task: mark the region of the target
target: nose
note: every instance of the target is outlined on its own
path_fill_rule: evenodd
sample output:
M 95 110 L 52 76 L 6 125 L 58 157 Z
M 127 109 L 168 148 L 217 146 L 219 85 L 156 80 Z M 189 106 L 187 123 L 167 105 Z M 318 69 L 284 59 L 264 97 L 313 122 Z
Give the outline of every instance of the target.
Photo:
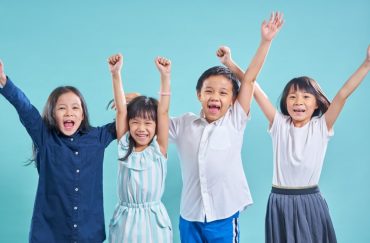
M 72 109 L 68 108 L 66 108 L 65 116 L 72 116 L 73 112 L 72 114 Z
M 303 100 L 302 97 L 298 97 L 300 96 L 296 97 L 294 104 L 296 105 L 300 105 L 303 104 Z

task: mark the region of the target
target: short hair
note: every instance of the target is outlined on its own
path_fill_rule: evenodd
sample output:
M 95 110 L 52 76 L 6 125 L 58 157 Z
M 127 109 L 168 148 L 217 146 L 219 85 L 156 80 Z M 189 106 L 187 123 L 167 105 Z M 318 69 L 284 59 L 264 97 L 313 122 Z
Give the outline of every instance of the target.
M 240 82 L 239 81 L 233 72 L 229 69 L 225 67 L 221 66 L 215 66 L 206 70 L 199 78 L 197 83 L 196 88 L 197 93 L 200 93 L 204 82 L 206 79 L 212 76 L 223 76 L 229 80 L 232 84 L 233 90 L 232 88 L 233 93 L 233 97 L 236 97 L 238 94 L 240 86 L 239 87 Z
M 306 76 L 301 76 L 303 77 L 298 77 L 294 78 L 287 83 L 282 92 L 280 102 L 280 109 L 282 113 L 283 114 L 289 116 L 289 114 L 287 108 L 286 100 L 288 96 L 289 92 L 292 88 L 295 90 L 303 90 L 311 94 L 315 97 L 318 107 L 314 112 L 312 116 L 320 116 L 324 114 L 327 110 L 330 105 L 330 101 L 327 98 L 317 82 L 313 79 Z

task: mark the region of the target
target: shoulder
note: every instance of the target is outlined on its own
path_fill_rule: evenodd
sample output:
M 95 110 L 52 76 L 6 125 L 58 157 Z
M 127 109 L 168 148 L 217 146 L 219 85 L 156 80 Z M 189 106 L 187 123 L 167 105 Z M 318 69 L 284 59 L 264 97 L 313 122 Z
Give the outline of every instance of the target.
M 175 122 L 188 121 L 193 121 L 200 118 L 200 117 L 194 114 L 195 113 L 187 112 L 180 116 L 174 117 L 170 117 L 171 121 Z

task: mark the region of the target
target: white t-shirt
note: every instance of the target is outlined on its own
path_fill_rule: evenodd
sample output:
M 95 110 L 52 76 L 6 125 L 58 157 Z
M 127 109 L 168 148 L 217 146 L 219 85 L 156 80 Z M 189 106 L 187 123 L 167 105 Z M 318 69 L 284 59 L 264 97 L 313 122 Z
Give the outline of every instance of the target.
M 272 125 L 269 131 L 272 139 L 274 161 L 273 176 L 273 185 L 287 187 L 302 187 L 316 185 L 319 183 L 320 176 L 327 147 L 328 142 L 330 138 L 334 134 L 333 130 L 328 131 L 324 115 L 320 117 L 314 117 L 306 124 L 302 127 L 295 127 L 289 116 L 286 116 L 277 111 Z
M 241 153 L 244 131 L 249 118 L 237 100 L 223 117 L 214 122 L 209 123 L 204 119 L 191 113 L 187 113 L 179 117 L 171 119 L 170 128 L 170 141 L 176 144 L 181 163 L 181 168 L 183 184 L 181 200 L 180 214 L 185 220 L 192 221 L 204 222 L 205 218 L 209 222 L 229 217 L 237 212 L 245 209 L 248 205 L 252 204 L 252 199 L 243 168 Z

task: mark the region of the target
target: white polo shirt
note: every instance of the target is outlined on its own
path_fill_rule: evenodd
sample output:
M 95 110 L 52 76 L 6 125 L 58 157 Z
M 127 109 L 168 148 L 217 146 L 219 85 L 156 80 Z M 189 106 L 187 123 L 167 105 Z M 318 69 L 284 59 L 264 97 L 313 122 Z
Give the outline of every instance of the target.
M 302 187 L 318 185 L 329 138 L 334 134 L 333 130 L 328 131 L 324 115 L 320 117 L 314 117 L 306 124 L 302 127 L 294 127 L 290 117 L 284 115 L 277 111 L 273 122 L 269 132 L 272 138 L 274 162 L 273 171 L 273 185 L 285 187 Z
M 244 131 L 249 118 L 237 100 L 223 117 L 214 122 L 209 123 L 204 119 L 192 113 L 188 113 L 176 118 L 171 118 L 170 129 L 170 142 L 175 142 L 181 162 L 181 168 L 183 184 L 181 199 L 180 214 L 187 221 L 209 222 L 229 217 L 237 212 L 245 209 L 248 205 L 252 204 L 252 200 L 250 192 L 243 168 L 241 153 Z

